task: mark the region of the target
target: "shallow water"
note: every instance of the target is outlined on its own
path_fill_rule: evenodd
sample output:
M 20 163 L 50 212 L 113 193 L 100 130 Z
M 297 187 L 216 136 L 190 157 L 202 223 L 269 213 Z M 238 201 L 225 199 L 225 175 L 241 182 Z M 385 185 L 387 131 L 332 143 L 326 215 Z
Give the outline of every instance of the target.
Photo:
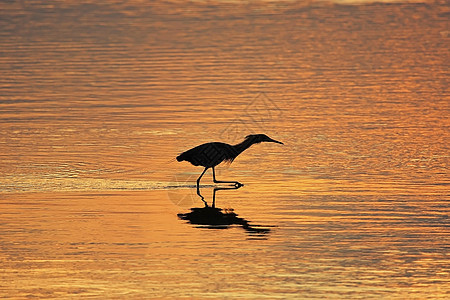
M 1 3 L 0 16 L 0 92 L 0 254 L 1 298 L 66 298 L 75 297 L 124 298 L 190 297 L 195 298 L 390 298 L 443 299 L 448 297 L 449 180 L 448 5 L 436 3 L 338 5 L 322 3 L 256 2 L 245 4 L 218 1 L 189 3 L 156 1 L 145 5 L 139 2 L 35 2 Z M 219 179 L 232 179 L 245 183 L 241 189 L 216 191 L 216 204 L 230 221 L 232 211 L 245 223 L 215 226 L 190 224 L 176 216 L 204 206 L 195 191 L 195 181 L 202 169 L 174 161 L 178 153 L 210 140 L 236 143 L 249 133 L 264 133 L 286 144 L 257 144 L 239 156 L 232 164 L 217 167 Z M 202 193 L 211 205 L 213 190 L 209 171 L 202 180 Z

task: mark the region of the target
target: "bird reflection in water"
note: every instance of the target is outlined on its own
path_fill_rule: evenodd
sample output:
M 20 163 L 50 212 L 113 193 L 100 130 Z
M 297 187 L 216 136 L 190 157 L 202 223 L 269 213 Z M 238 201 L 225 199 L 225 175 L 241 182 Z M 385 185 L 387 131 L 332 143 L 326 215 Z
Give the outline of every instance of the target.
M 201 200 L 206 204 L 203 208 L 191 208 L 191 212 L 178 214 L 178 217 L 183 220 L 187 220 L 190 224 L 199 225 L 202 227 L 214 229 L 226 229 L 234 225 L 239 225 L 249 233 L 256 234 L 265 234 L 270 232 L 270 229 L 266 226 L 254 225 L 250 225 L 250 222 L 238 216 L 233 209 L 226 209 L 216 208 L 215 205 L 216 192 L 219 190 L 227 190 L 240 188 L 240 186 L 234 186 L 230 187 L 215 187 L 213 190 L 213 199 L 212 206 L 209 206 L 202 196 Z

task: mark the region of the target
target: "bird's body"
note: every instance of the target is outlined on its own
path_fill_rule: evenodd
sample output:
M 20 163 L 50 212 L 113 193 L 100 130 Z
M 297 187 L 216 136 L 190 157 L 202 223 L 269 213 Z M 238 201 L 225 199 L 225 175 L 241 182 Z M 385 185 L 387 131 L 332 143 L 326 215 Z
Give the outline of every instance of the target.
M 186 160 L 195 166 L 203 166 L 209 168 L 214 167 L 224 161 L 232 162 L 238 154 L 234 155 L 237 150 L 231 145 L 225 143 L 217 142 L 212 142 L 210 143 L 206 143 L 195 147 L 180 154 L 177 158 L 178 161 Z
M 197 193 L 202 197 L 199 192 L 199 186 L 200 180 L 208 168 L 212 168 L 213 172 L 213 179 L 215 183 L 232 183 L 238 187 L 242 186 L 241 183 L 233 181 L 220 181 L 216 180 L 214 167 L 223 162 L 233 162 L 238 155 L 254 144 L 265 142 L 272 142 L 282 144 L 284 143 L 272 139 L 266 135 L 262 134 L 257 134 L 255 135 L 250 135 L 245 138 L 243 142 L 235 145 L 230 145 L 225 143 L 217 142 L 206 143 L 195 147 L 182 153 L 177 157 L 177 161 L 187 161 L 196 166 L 203 166 L 205 169 L 197 180 Z

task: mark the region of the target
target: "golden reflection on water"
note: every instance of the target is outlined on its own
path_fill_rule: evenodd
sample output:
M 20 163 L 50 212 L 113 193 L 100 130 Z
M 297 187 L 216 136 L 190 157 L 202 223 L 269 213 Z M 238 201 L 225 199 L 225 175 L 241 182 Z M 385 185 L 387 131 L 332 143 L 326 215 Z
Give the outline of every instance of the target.
M 237 213 L 256 224 L 262 222 L 271 228 L 265 239 L 245 239 L 246 234 L 241 228 L 222 230 L 191 228 L 177 219 L 176 213 L 184 210 L 168 202 L 166 191 L 106 193 L 82 193 L 18 194 L 15 201 L 9 196 L 2 196 L 2 281 L 11 283 L 10 288 L 3 292 L 5 296 L 25 297 L 32 295 L 42 297 L 105 295 L 122 298 L 130 295 L 141 297 L 192 295 L 196 297 L 213 293 L 217 296 L 244 295 L 250 291 L 253 296 L 259 295 L 262 284 L 266 294 L 307 295 L 342 297 L 362 295 L 394 295 L 399 298 L 406 297 L 419 298 L 432 293 L 434 298 L 445 294 L 446 270 L 445 245 L 438 241 L 446 232 L 433 213 L 425 223 L 418 219 L 427 215 L 410 206 L 423 205 L 408 198 L 403 205 L 397 200 L 381 200 L 376 197 L 303 196 L 293 202 L 292 195 L 254 191 L 265 186 L 261 185 L 244 193 L 245 188 L 218 196 L 217 205 L 233 204 Z M 425 198 L 419 201 L 433 207 L 433 201 Z M 446 222 L 443 214 L 440 222 Z
M 39 298 L 95 297 L 108 298 L 203 297 L 290 298 L 388 298 L 445 299 L 448 294 L 448 138 L 448 7 L 441 3 L 341 5 L 281 2 L 232 3 L 170 2 L 58 2 L 50 5 L 37 1 L 1 3 L 0 69 L 3 76 L 0 80 L 0 254 L 1 298 Z M 232 225 L 227 230 L 201 228 L 178 219 L 176 215 L 204 205 L 192 189 L 201 169 L 174 160 L 178 153 L 210 140 L 236 143 L 249 133 L 263 132 L 286 145 L 257 144 L 239 156 L 232 165 L 218 166 L 218 177 L 240 181 L 246 185 L 237 191 L 220 191 L 216 206 L 233 212 L 251 224 L 261 224 L 272 230 L 262 236 Z M 211 202 L 212 181 L 209 173 L 201 180 L 206 199 Z

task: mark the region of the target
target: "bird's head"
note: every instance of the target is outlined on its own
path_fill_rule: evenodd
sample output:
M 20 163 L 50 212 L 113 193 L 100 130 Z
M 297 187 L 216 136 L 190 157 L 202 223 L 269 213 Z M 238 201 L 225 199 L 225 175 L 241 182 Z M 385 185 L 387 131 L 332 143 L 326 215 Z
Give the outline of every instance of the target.
M 271 142 L 276 143 L 283 144 L 282 142 L 275 140 L 271 138 L 264 134 L 254 134 L 252 135 L 247 135 L 245 139 L 249 141 L 253 144 L 264 142 Z

